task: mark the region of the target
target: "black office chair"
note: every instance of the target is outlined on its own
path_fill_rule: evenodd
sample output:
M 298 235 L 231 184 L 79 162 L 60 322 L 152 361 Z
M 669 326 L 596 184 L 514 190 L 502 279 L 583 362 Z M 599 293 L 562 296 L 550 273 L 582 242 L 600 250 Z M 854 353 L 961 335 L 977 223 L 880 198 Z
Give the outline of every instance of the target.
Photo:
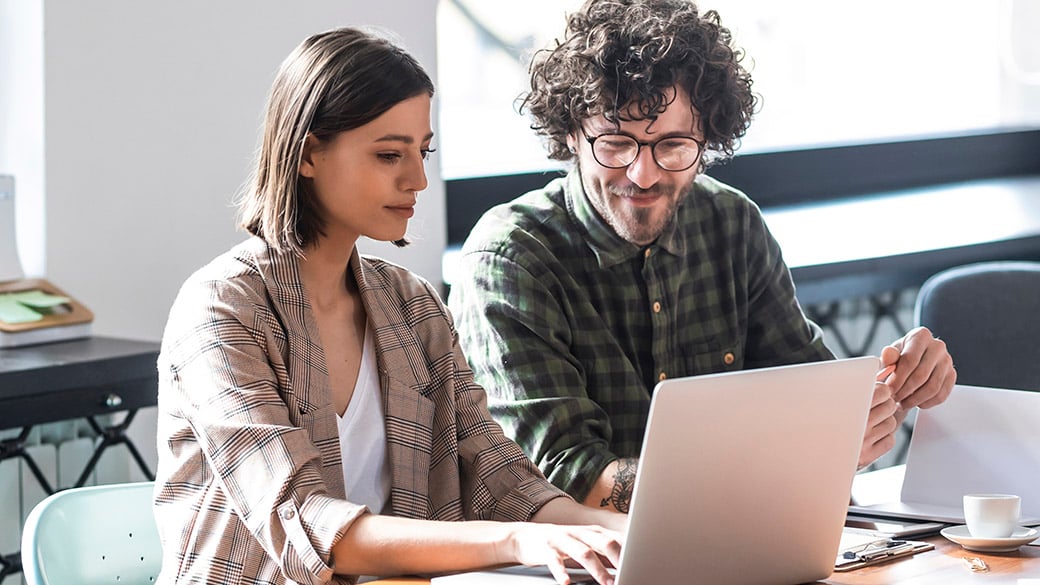
M 958 384 L 1040 391 L 1040 262 L 1023 262 L 1001 261 L 979 263 L 952 268 L 934 275 L 923 284 L 918 294 L 915 309 L 915 323 L 929 328 L 934 335 L 945 341 L 957 371 Z

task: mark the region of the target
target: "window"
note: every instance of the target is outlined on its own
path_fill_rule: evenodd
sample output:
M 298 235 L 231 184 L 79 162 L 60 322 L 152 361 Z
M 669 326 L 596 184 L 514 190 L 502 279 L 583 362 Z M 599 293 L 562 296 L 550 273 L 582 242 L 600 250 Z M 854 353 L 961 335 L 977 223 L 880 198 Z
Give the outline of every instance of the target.
M 922 138 L 1040 127 L 1040 36 L 1031 33 L 1040 21 L 1040 3 L 1009 0 L 982 2 L 967 0 L 884 0 L 868 3 L 798 0 L 779 4 L 770 0 L 703 0 L 701 9 L 718 9 L 724 25 L 733 31 L 737 45 L 744 48 L 762 105 L 738 153 L 749 154 L 849 144 L 866 144 Z M 526 65 L 533 51 L 545 46 L 564 31 L 565 13 L 581 5 L 577 0 L 531 0 L 521 3 L 502 3 L 483 0 L 441 0 L 438 18 L 440 120 L 443 174 L 446 179 L 526 173 L 559 167 L 546 159 L 543 147 L 526 119 L 518 114 L 513 100 L 527 87 Z
M 546 46 L 558 35 L 564 24 L 566 14 L 580 6 L 580 0 L 528 0 L 524 2 L 502 2 L 483 0 L 440 0 L 437 22 L 438 31 L 438 89 L 440 108 L 440 148 L 438 153 L 442 166 L 442 176 L 447 179 L 537 171 L 558 166 L 557 162 L 547 160 L 544 149 L 526 119 L 518 114 L 514 101 L 527 86 L 527 65 L 534 50 Z

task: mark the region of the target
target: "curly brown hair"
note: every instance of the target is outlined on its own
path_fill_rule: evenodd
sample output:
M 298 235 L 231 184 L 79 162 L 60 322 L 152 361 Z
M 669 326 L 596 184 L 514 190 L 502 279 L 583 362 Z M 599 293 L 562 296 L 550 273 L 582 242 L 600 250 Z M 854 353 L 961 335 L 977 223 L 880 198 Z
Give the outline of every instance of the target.
M 640 119 L 654 119 L 674 98 L 673 86 L 684 87 L 700 117 L 707 153 L 703 165 L 732 156 L 758 105 L 758 98 L 752 91 L 751 75 L 741 64 L 745 53 L 732 45 L 732 35 L 714 10 L 700 14 L 696 5 L 690 0 L 588 0 L 579 12 L 569 15 L 565 39 L 535 54 L 531 67 L 531 91 L 521 96 L 520 112 L 528 111 L 533 119 L 532 128 L 548 139 L 549 158 L 569 161 L 574 155 L 567 149 L 567 134 L 576 131 L 583 120 L 601 114 L 614 123 L 619 123 L 629 105 L 636 107 Z

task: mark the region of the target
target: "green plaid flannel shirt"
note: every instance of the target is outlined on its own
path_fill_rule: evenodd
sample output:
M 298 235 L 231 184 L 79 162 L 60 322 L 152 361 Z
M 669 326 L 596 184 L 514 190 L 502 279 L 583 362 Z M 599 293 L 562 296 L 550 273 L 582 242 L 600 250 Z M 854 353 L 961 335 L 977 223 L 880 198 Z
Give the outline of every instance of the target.
M 620 457 L 639 457 L 652 389 L 659 379 L 829 359 L 835 357 L 823 344 L 820 328 L 806 318 L 798 304 L 790 274 L 756 204 L 741 193 L 706 176 L 699 177 L 673 222 L 651 246 L 638 246 L 620 239 L 598 216 L 585 197 L 577 170 L 488 213 L 477 223 L 463 247 L 459 280 L 452 285 L 449 300 L 463 347 L 477 379 L 488 391 L 490 412 L 553 483 L 582 501 L 608 463 Z

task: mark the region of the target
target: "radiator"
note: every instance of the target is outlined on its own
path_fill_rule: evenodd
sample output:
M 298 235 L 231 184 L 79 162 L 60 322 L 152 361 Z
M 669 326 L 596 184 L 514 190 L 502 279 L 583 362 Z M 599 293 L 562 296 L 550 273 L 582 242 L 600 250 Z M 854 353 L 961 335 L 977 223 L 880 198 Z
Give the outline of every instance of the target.
M 35 462 L 48 482 L 58 488 L 67 488 L 75 484 L 92 454 L 96 440 L 90 427 L 85 422 L 70 421 L 37 426 L 30 434 L 26 451 Z M 48 496 L 21 457 L 0 461 L 0 554 L 5 556 L 18 551 L 25 519 L 34 506 Z M 124 448 L 117 446 L 106 450 L 85 484 L 90 485 L 143 480 L 143 475 L 135 469 L 131 469 L 132 461 Z M 24 581 L 19 573 L 4 578 L 0 585 L 24 585 Z M 0 431 L 0 440 L 17 437 L 18 429 Z

